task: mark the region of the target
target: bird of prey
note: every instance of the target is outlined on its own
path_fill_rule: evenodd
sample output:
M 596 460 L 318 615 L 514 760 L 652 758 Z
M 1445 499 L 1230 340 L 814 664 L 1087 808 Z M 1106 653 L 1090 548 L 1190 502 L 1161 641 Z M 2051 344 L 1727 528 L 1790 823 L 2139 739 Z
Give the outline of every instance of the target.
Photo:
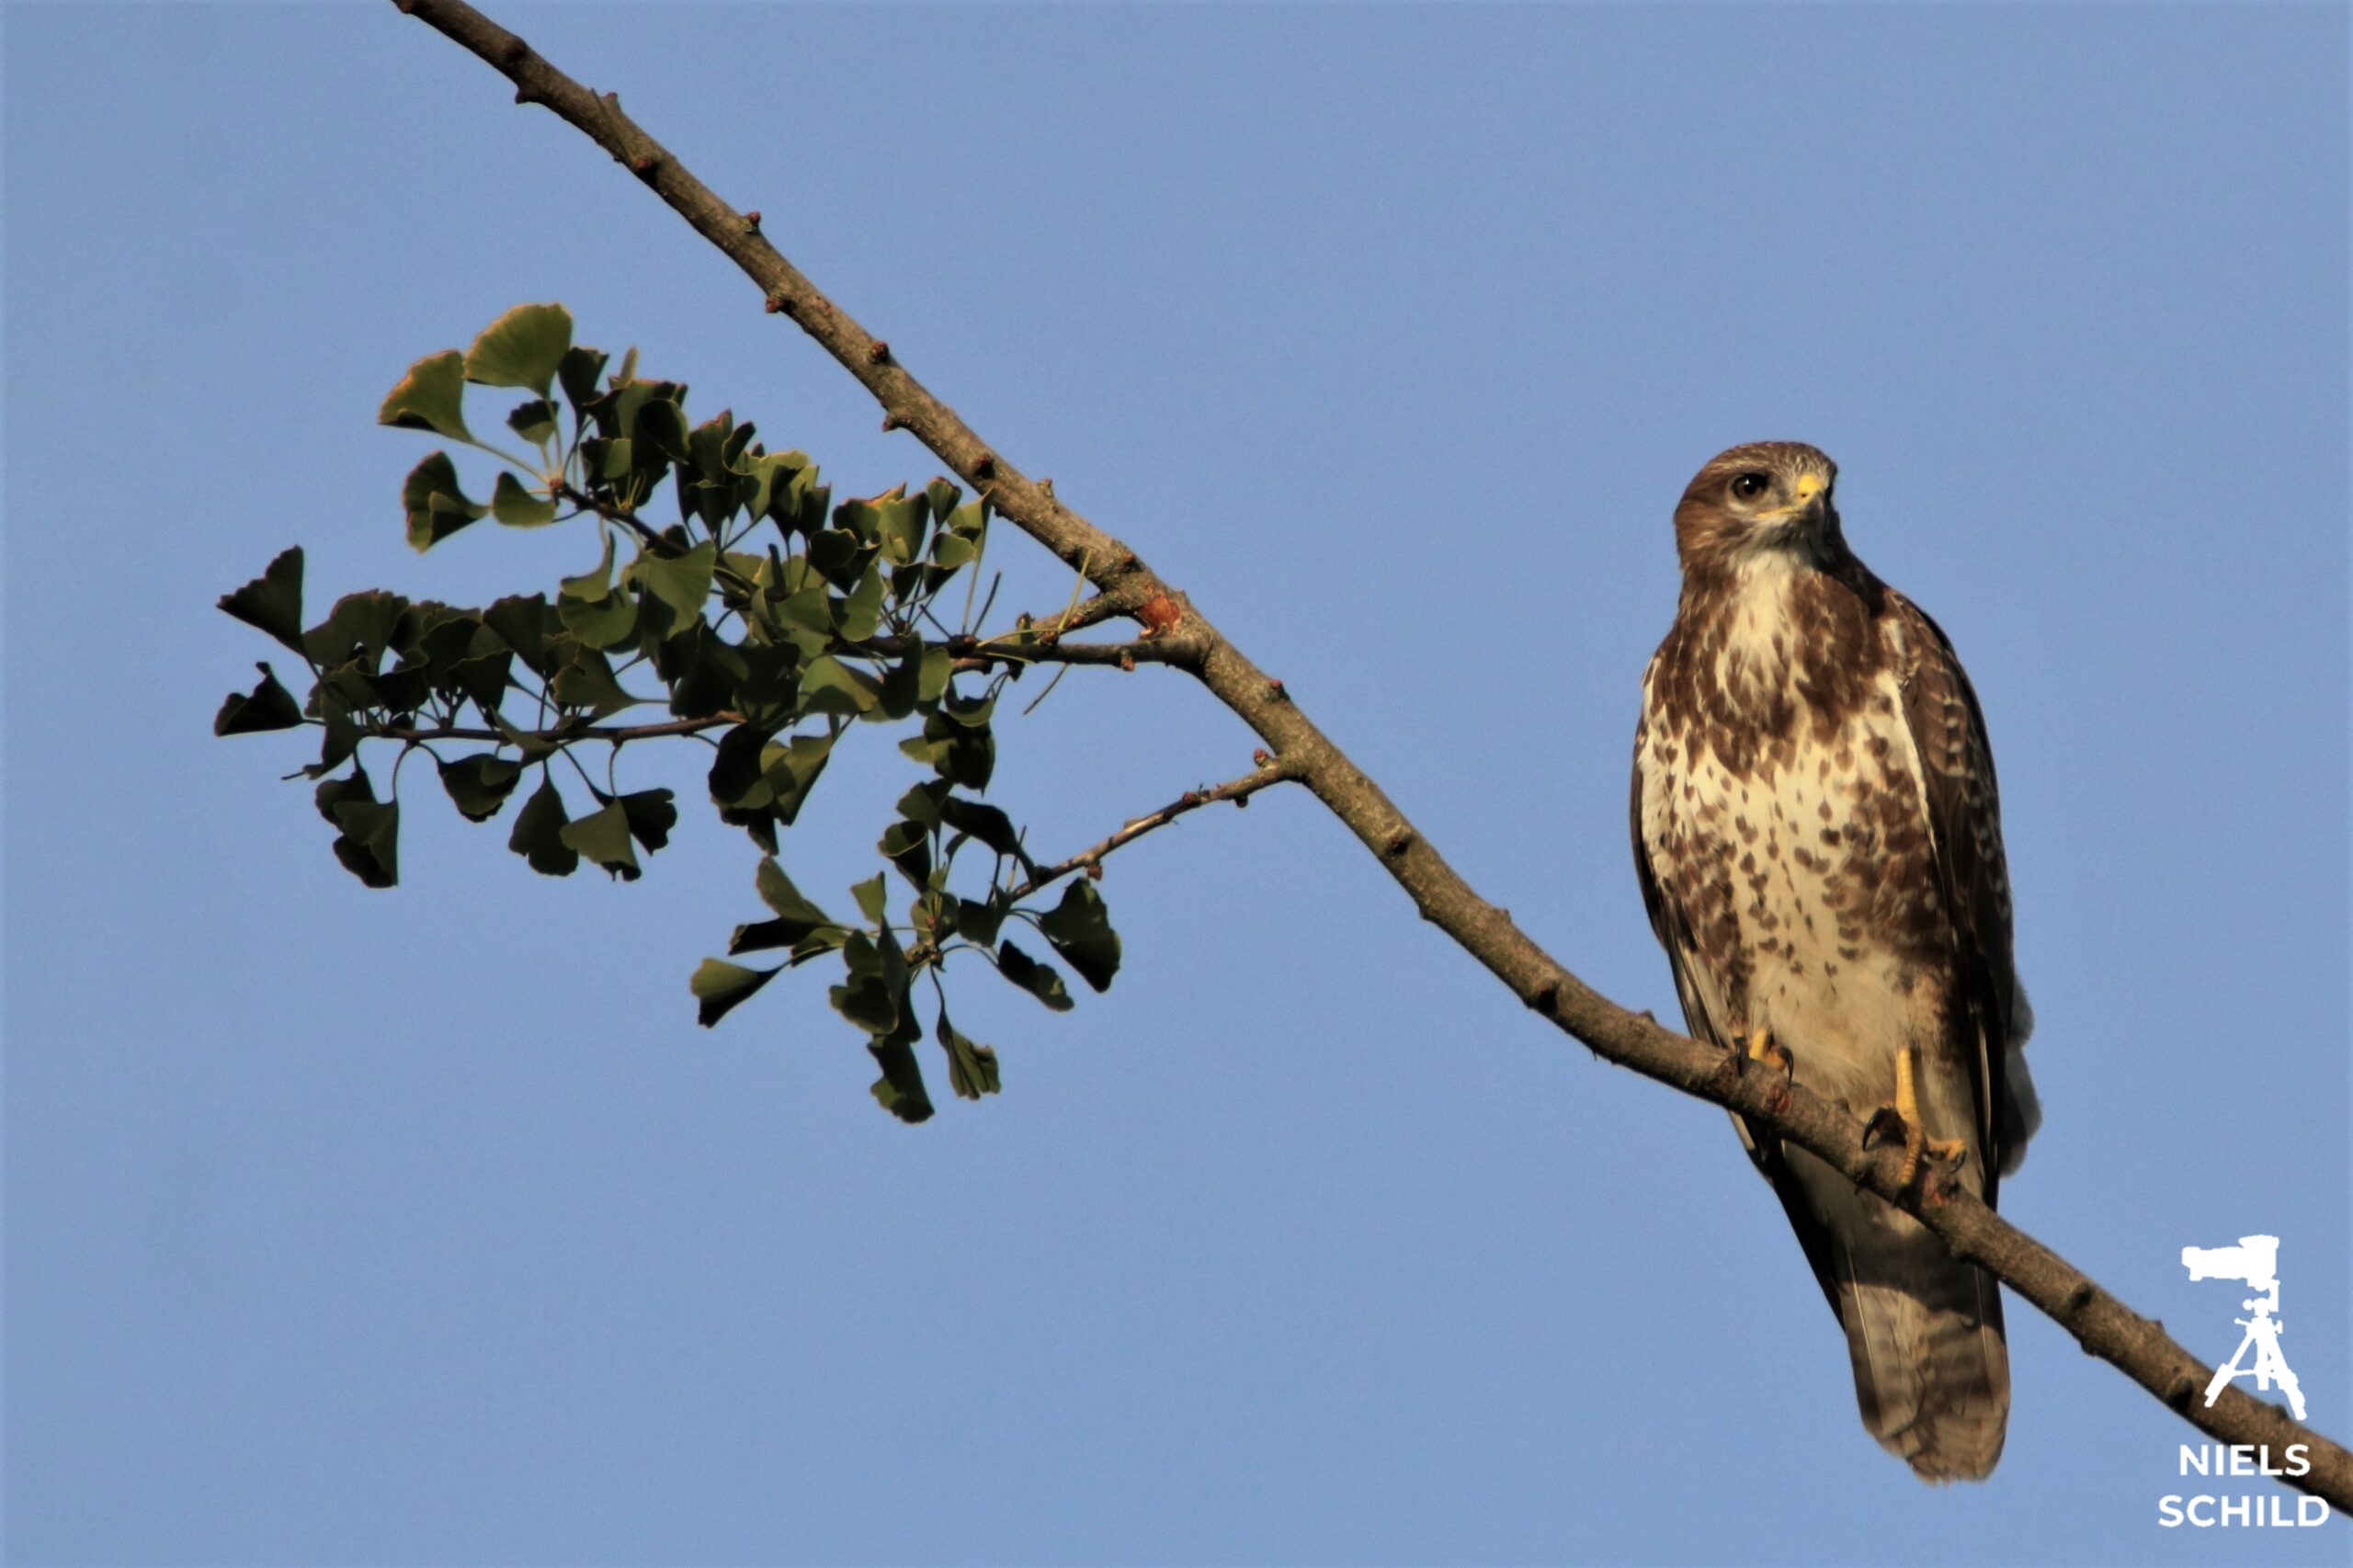
M 1993 1202 L 2040 1118 L 2020 1052 L 2032 1019 L 2013 967 L 2012 918 L 1994 765 L 1978 701 L 1948 639 L 1927 615 L 1866 569 L 1843 539 L 1831 460 L 1803 443 L 1735 446 L 1704 465 L 1674 513 L 1682 583 L 1676 619 L 1645 672 L 1634 763 L 1631 823 L 1642 891 L 1693 1037 L 1771 1066 L 1893 1135 L 1900 1117 L 1908 1182 L 1932 1159 L 1941 1178 Z M 1997 1283 L 1900 1210 L 1734 1117 L 1744 1145 L 1778 1196 L 1847 1338 L 1861 1418 L 1871 1436 L 1928 1482 L 1984 1478 L 1999 1460 L 2009 1403 L 2008 1369 Z

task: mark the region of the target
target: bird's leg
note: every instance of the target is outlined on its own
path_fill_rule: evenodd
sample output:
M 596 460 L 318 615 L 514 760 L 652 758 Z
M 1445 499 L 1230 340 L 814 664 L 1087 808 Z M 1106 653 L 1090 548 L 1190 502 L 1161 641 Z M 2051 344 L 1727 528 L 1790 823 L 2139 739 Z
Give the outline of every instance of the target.
M 1786 1081 L 1794 1077 L 1794 1059 L 1775 1039 L 1769 1027 L 1761 1027 L 1749 1032 L 1734 1031 L 1732 1043 L 1736 1064 L 1745 1066 L 1747 1061 L 1761 1062 L 1781 1072 Z
M 1966 1155 L 1966 1143 L 1960 1140 L 1929 1139 L 1925 1132 L 1925 1122 L 1918 1108 L 1915 1081 L 1915 1048 L 1906 1043 L 1896 1055 L 1895 1105 L 1878 1108 L 1865 1127 L 1865 1145 L 1888 1137 L 1900 1137 L 1906 1153 L 1898 1176 L 1899 1183 L 1908 1187 L 1918 1176 L 1924 1154 L 1943 1162 L 1956 1161 Z M 1896 1124 L 1892 1130 L 1885 1124 L 1891 1120 Z

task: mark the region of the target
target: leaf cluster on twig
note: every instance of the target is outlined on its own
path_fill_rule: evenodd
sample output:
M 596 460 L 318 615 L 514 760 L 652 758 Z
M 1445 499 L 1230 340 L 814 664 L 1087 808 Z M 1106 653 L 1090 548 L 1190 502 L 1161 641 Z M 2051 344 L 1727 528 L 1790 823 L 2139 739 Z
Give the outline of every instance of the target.
M 507 846 L 541 874 L 568 876 L 585 861 L 632 881 L 679 820 L 670 789 L 622 789 L 619 756 L 628 743 L 691 736 L 710 742 L 707 789 L 722 820 L 745 830 L 763 852 L 754 882 L 769 915 L 745 924 L 691 978 L 701 1023 L 711 1026 L 787 969 L 827 959 L 843 967 L 828 996 L 880 1062 L 875 1096 L 903 1120 L 923 1120 L 933 1107 L 915 1051 L 924 1033 L 915 983 L 931 979 L 933 1029 L 958 1094 L 974 1097 L 999 1088 L 996 1057 L 950 1023 L 939 971 L 955 953 L 972 953 L 1052 1010 L 1074 1005 L 1056 965 L 1009 933 L 1019 926 L 1097 992 L 1119 971 L 1121 943 L 1092 880 L 1072 881 L 1050 908 L 1033 901 L 1056 881 L 1178 813 L 1174 807 L 1055 868 L 1040 869 L 1010 816 L 982 799 L 996 766 L 996 706 L 1006 684 L 1033 663 L 1120 665 L 1181 654 L 1164 625 L 1131 645 L 1064 643 L 1061 633 L 1103 617 L 1094 601 L 983 637 L 995 590 L 975 602 L 992 508 L 949 481 L 835 504 L 806 453 L 768 449 L 728 412 L 691 424 L 685 385 L 639 375 L 634 350 L 608 375 L 605 353 L 574 344 L 571 315 L 559 304 L 524 304 L 500 316 L 468 347 L 418 359 L 382 403 L 381 423 L 427 431 L 498 463 L 486 503 L 470 495 L 447 449 L 422 458 L 402 487 L 408 540 L 424 551 L 485 518 L 519 529 L 577 522 L 599 536 L 597 562 L 544 592 L 470 609 L 377 590 L 343 596 L 317 625 L 303 626 L 303 555 L 293 548 L 221 605 L 301 657 L 313 684 L 300 702 L 265 663 L 259 686 L 228 697 L 214 722 L 221 735 L 313 726 L 322 733 L 320 756 L 305 767 L 339 862 L 371 888 L 397 882 L 401 766 L 423 751 L 459 814 L 476 824 L 496 818 L 536 767 L 539 778 L 514 816 Z M 886 867 L 851 890 L 858 919 L 834 916 L 797 889 L 779 862 L 780 833 L 795 822 L 837 747 L 863 724 L 908 726 L 898 748 L 928 774 L 904 792 L 876 847 Z M 504 418 L 524 452 L 477 437 L 465 417 L 470 386 L 526 393 Z M 360 753 L 373 742 L 396 750 L 382 799 Z M 1223 798 L 1237 800 L 1284 775 L 1271 769 Z M 629 724 L 616 716 L 658 705 L 667 718 Z M 911 890 L 904 909 L 891 908 L 892 872 Z M 676 517 L 652 520 L 646 509 L 666 495 Z M 765 966 L 730 961 L 756 952 L 782 955 Z

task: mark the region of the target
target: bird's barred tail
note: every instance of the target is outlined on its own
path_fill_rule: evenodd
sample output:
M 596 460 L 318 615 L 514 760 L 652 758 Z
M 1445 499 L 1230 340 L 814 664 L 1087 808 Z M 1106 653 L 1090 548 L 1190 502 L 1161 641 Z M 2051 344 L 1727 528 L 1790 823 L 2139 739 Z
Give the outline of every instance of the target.
M 1848 1192 L 1877 1213 L 1862 1215 L 1859 1230 L 1833 1227 L 1840 1267 L 1839 1314 L 1847 1338 L 1861 1419 L 1872 1437 L 1929 1483 L 1983 1479 L 1993 1470 L 2003 1449 L 2010 1396 L 2009 1373 L 1997 1283 L 1974 1266 L 1958 1261 L 1918 1222 L 1870 1195 Z

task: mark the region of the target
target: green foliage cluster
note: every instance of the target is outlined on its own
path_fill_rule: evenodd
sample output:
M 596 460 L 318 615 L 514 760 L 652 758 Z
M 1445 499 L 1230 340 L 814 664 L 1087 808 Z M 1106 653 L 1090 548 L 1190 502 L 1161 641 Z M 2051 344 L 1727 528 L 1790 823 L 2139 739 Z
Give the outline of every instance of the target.
M 228 697 L 214 721 L 219 735 L 312 727 L 323 733 L 319 759 L 304 767 L 339 861 L 371 889 L 396 883 L 402 765 L 422 751 L 460 816 L 488 823 L 529 782 L 506 843 L 539 873 L 563 877 L 587 861 L 627 881 L 666 843 L 679 815 L 669 789 L 622 790 L 615 776 L 626 743 L 692 735 L 712 744 L 707 786 L 717 813 L 759 846 L 756 888 L 767 916 L 735 927 L 727 953 L 779 955 L 766 967 L 707 959 L 690 981 L 701 1023 L 711 1026 L 784 970 L 824 960 L 840 967 L 832 1006 L 863 1034 L 881 1070 L 873 1095 L 902 1120 L 923 1121 L 933 1108 L 915 1051 L 925 1034 L 915 988 L 930 979 L 933 1028 L 955 1094 L 974 1098 L 999 1089 L 998 1059 L 951 1024 L 939 972 L 949 955 L 971 950 L 1052 1010 L 1073 1006 L 1058 970 L 1006 933 L 1024 925 L 1097 992 L 1118 971 L 1120 946 L 1095 885 L 1074 878 L 1050 908 L 1019 827 L 981 795 L 995 768 L 996 700 L 1035 639 L 1026 628 L 984 640 L 973 631 L 990 606 L 974 606 L 991 509 L 945 481 L 836 505 L 804 452 L 768 450 L 727 412 L 690 425 L 684 385 L 639 376 L 633 349 L 608 376 L 607 354 L 574 343 L 570 314 L 559 304 L 525 304 L 498 318 L 471 346 L 419 359 L 385 398 L 379 420 L 483 451 L 500 462 L 486 502 L 469 495 L 447 450 L 427 454 L 402 487 L 408 541 L 423 551 L 485 517 L 520 529 L 584 522 L 601 537 L 597 564 L 543 591 L 470 609 L 376 590 L 343 596 L 318 624 L 304 627 L 302 551 L 291 548 L 220 606 L 299 655 L 313 683 L 300 701 L 265 663 L 257 687 Z M 830 915 L 793 885 L 779 850 L 838 745 L 862 724 L 904 726 L 900 750 L 928 772 L 902 796 L 877 847 L 887 867 L 850 890 L 858 918 Z M 504 420 L 529 455 L 478 438 L 464 417 L 469 385 L 527 393 Z M 381 800 L 362 751 L 396 748 Z M 676 517 L 658 524 L 642 514 L 667 482 Z M 615 715 L 658 703 L 667 717 L 615 724 Z M 943 595 L 962 577 L 961 609 L 951 631 Z M 893 874 L 908 892 L 901 910 L 891 909 Z M 575 753 L 605 748 L 596 772 Z

